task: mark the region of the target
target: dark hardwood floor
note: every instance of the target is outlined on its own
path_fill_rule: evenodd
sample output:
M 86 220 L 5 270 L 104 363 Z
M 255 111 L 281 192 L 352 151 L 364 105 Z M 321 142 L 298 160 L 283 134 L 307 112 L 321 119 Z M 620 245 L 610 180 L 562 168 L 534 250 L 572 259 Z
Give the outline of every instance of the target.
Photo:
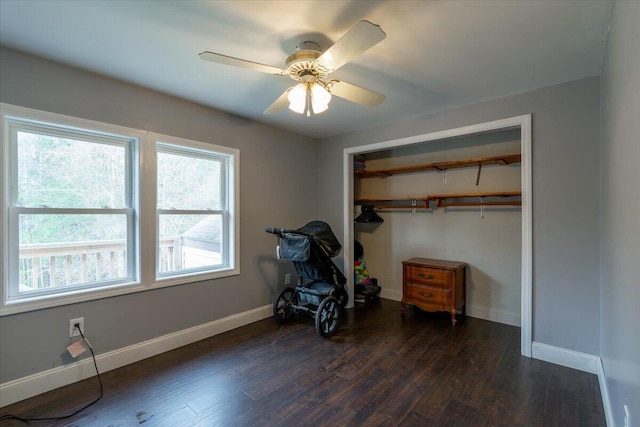
M 105 396 L 93 406 L 65 421 L 31 423 L 52 426 L 400 426 L 605 426 L 605 421 L 597 378 L 593 375 L 520 356 L 520 329 L 469 317 L 453 328 L 448 315 L 427 313 L 411 309 L 401 318 L 399 302 L 380 300 L 347 311 L 341 329 L 329 339 L 320 338 L 315 331 L 311 318 L 301 317 L 283 327 L 268 319 L 102 374 Z M 0 413 L 11 413 L 23 417 L 46 417 L 70 413 L 98 395 L 96 378 L 91 378 L 1 409 Z M 2 426 L 25 425 L 16 421 L 3 421 Z

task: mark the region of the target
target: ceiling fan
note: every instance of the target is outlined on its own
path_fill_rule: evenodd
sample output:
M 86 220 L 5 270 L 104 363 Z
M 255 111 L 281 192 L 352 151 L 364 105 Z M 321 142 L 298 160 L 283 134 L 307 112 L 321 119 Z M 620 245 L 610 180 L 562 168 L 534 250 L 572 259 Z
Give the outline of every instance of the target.
M 380 27 L 366 20 L 361 20 L 334 44 L 322 53 L 318 44 L 308 41 L 299 44 L 296 51 L 286 59 L 284 69 L 212 52 L 206 51 L 199 54 L 200 58 L 211 62 L 250 69 L 279 76 L 288 76 L 299 83 L 288 89 L 265 110 L 263 114 L 272 114 L 282 110 L 288 106 L 292 111 L 309 116 L 326 111 L 332 95 L 340 97 L 355 103 L 371 107 L 378 105 L 384 100 L 385 96 L 367 89 L 336 79 L 330 79 L 329 74 L 341 67 L 355 57 L 382 41 L 387 36 Z

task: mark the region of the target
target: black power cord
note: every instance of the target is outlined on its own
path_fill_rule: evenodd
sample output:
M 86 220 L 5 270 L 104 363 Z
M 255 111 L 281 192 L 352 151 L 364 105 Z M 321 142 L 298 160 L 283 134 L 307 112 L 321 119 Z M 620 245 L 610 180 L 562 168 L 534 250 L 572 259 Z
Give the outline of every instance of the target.
M 100 388 L 100 395 L 94 400 L 83 407 L 70 414 L 62 416 L 54 417 L 30 418 L 25 418 L 10 414 L 4 414 L 0 415 L 0 421 L 7 420 L 17 420 L 28 424 L 33 421 L 52 421 L 68 419 L 76 415 L 87 408 L 93 405 L 103 397 L 103 385 L 97 365 L 95 354 L 91 345 L 86 339 L 81 329 L 79 324 L 73 325 L 77 328 L 82 338 L 87 344 L 92 356 Z

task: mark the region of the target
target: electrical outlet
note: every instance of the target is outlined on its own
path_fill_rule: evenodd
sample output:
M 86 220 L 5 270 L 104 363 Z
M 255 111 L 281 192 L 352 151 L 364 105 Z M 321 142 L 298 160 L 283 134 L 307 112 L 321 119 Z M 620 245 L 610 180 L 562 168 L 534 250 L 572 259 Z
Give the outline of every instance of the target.
M 626 403 L 624 406 L 625 419 L 624 417 L 624 427 L 632 427 L 631 420 L 631 416 L 629 407 Z
M 285 284 L 286 285 L 290 285 L 291 283 L 291 274 L 285 274 L 284 278 Z
M 85 333 L 84 322 L 84 317 L 79 318 L 71 319 L 69 321 L 69 335 L 70 339 L 72 337 L 81 336 L 80 332 L 75 326 L 76 324 L 80 324 L 79 325 L 84 334 Z

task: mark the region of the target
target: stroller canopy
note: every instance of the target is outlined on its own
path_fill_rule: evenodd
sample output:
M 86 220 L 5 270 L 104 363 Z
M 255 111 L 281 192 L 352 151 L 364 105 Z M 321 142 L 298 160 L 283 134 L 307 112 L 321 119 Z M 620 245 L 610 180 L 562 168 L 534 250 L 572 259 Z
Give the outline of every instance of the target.
M 312 235 L 314 239 L 327 253 L 331 257 L 337 256 L 341 250 L 341 245 L 332 231 L 329 225 L 325 222 L 316 220 L 310 222 L 298 230 Z

